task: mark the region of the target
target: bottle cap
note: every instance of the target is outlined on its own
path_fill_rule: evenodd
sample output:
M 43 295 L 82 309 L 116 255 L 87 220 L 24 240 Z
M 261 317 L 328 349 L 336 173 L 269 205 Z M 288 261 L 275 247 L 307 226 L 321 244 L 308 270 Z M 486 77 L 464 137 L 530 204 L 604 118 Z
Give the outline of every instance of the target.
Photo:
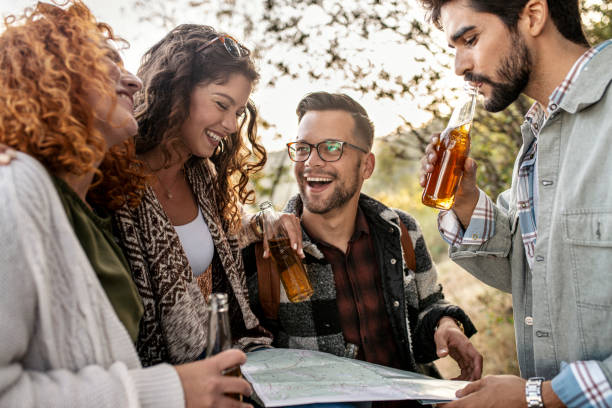
M 211 293 L 208 298 L 208 304 L 211 309 L 215 309 L 219 311 L 219 312 L 223 312 L 228 310 L 228 295 L 225 293 Z
M 273 205 L 271 201 L 267 200 L 266 201 L 262 201 L 259 205 L 260 210 L 265 210 L 269 208 L 273 208 Z

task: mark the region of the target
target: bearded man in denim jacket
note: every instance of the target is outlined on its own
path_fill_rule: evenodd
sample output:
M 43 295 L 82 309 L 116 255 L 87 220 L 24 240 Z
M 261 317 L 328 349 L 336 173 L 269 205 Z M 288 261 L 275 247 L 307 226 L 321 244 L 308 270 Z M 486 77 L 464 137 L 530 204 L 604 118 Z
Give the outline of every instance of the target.
M 521 375 L 529 381 L 512 376 L 490 377 L 472 384 L 457 393 L 463 397 L 447 407 L 480 406 L 540 406 L 600 407 L 612 405 L 612 238 L 612 163 L 610 159 L 612 136 L 612 95 L 609 90 L 612 79 L 612 40 L 590 48 L 581 28 L 578 0 L 508 0 L 503 3 L 474 0 L 421 0 L 438 27 L 443 28 L 450 46 L 455 48 L 455 71 L 480 88 L 488 111 L 502 111 L 522 93 L 536 100 L 521 127 L 523 144 L 515 163 L 511 188 L 500 196 L 496 206 L 476 185 L 476 163 L 468 158 L 453 210 L 439 214 L 439 229 L 449 244 L 451 258 L 481 280 L 513 295 L 516 337 Z M 434 137 L 422 162 L 422 186 L 436 159 Z

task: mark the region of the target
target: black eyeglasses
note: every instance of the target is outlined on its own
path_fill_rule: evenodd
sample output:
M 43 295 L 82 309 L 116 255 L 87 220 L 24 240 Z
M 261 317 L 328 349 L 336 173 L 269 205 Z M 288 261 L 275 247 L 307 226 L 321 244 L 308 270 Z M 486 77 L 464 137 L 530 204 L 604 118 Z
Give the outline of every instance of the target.
M 368 151 L 360 147 L 344 141 L 332 140 L 325 140 L 316 144 L 312 144 L 305 142 L 295 142 L 287 143 L 288 153 L 291 160 L 295 162 L 303 162 L 308 160 L 313 149 L 315 149 L 322 160 L 328 162 L 338 161 L 342 157 L 343 151 L 343 147 L 346 145 L 367 154 Z
M 242 46 L 237 40 L 232 37 L 228 35 L 222 35 L 216 37 L 199 47 L 195 52 L 200 52 L 204 50 L 213 44 L 217 41 L 221 41 L 225 48 L 228 53 L 234 57 L 241 57 L 249 55 L 249 50 Z

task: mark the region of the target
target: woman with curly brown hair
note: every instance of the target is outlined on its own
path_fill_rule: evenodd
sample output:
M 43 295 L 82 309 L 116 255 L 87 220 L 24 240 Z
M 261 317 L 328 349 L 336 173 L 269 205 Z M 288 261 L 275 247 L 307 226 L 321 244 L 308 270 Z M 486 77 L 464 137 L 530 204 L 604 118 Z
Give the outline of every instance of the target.
M 195 360 L 203 355 L 207 338 L 207 319 L 205 300 L 211 292 L 224 292 L 229 294 L 232 336 L 242 350 L 270 344 L 270 335 L 260 329 L 258 320 L 250 309 L 240 246 L 255 239 L 249 222 L 252 218 L 242 213 L 241 204 L 253 200 L 254 193 L 247 185 L 250 175 L 264 167 L 266 152 L 256 139 L 257 110 L 249 98 L 258 76 L 248 49 L 230 36 L 203 25 L 179 25 L 146 53 L 138 73 L 145 85 L 137 97 L 136 109 L 139 131 L 136 141 L 136 152 L 155 175 L 138 208 L 123 207 L 114 216 L 122 243 L 145 308 L 137 348 L 144 365 L 162 362 L 180 363 Z M 297 251 L 301 253 L 301 231 L 298 220 L 287 213 L 283 219 Z
M 127 263 L 113 237 L 109 213 L 122 206 L 137 207 L 145 187 L 146 178 L 141 163 L 136 160 L 131 138 L 138 130 L 133 111 L 133 96 L 142 86 L 140 80 L 124 70 L 118 52 L 110 45 L 116 40 L 109 26 L 97 22 L 83 3 L 76 0 L 64 7 L 41 3 L 21 17 L 8 17 L 0 39 L 0 142 L 21 153 L 3 153 L 0 179 L 0 407 L 67 406 L 116 407 L 249 407 L 227 397 L 223 393 L 251 393 L 247 381 L 222 376 L 222 371 L 245 361 L 245 354 L 235 349 L 206 360 L 174 367 L 164 364 L 142 369 L 134 345 L 143 309 L 137 290 L 130 277 Z

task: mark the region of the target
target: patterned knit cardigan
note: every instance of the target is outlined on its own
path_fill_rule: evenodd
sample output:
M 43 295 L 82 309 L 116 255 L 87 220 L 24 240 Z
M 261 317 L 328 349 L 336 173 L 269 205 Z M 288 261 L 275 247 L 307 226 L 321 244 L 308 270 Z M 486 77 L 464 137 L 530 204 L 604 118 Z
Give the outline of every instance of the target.
M 208 275 L 213 283 L 201 284 L 195 279 L 177 234 L 152 189 L 148 187 L 141 203 L 135 210 L 125 206 L 117 211 L 114 218 L 123 249 L 130 264 L 132 275 L 144 304 L 144 310 L 137 347 L 143 365 L 147 366 L 162 362 L 177 364 L 196 360 L 203 352 L 207 342 L 207 323 L 206 302 L 201 287 L 229 292 L 233 335 L 242 348 L 255 344 L 270 344 L 271 338 L 259 330 L 259 321 L 250 309 L 241 253 L 237 236 L 228 232 L 220 216 L 215 196 L 211 192 L 215 191 L 215 171 L 211 162 L 204 159 L 192 160 L 185 165 L 186 176 L 214 241 L 215 253 L 212 265 L 212 274 Z M 242 327 L 242 338 L 236 335 L 233 327 Z
M 382 281 L 386 309 L 400 354 L 397 358 L 401 363 L 403 369 L 433 374 L 424 364 L 437 359 L 433 335 L 438 319 L 446 314 L 462 322 L 466 335 L 470 336 L 476 332 L 472 322 L 460 308 L 445 302 L 441 285 L 437 283 L 437 272 L 426 247 L 424 239 L 415 219 L 402 211 L 390 209 L 379 202 L 361 193 L 359 205 L 366 217 L 372 235 Z M 282 286 L 277 321 L 266 320 L 258 303 L 258 286 L 253 244 L 243 251 L 250 294 L 251 306 L 262 322 L 275 336 L 274 345 L 278 347 L 317 350 L 343 356 L 346 346 L 338 315 L 334 275 L 331 266 L 324 258 L 323 254 L 304 232 L 303 245 L 305 254 L 304 265 L 314 287 L 314 295 L 309 301 L 294 303 L 289 302 Z M 415 250 L 416 267 L 414 271 L 407 268 L 400 240 L 400 220 L 407 228 Z M 289 201 L 284 211 L 300 216 L 302 212 L 302 202 L 298 194 Z

